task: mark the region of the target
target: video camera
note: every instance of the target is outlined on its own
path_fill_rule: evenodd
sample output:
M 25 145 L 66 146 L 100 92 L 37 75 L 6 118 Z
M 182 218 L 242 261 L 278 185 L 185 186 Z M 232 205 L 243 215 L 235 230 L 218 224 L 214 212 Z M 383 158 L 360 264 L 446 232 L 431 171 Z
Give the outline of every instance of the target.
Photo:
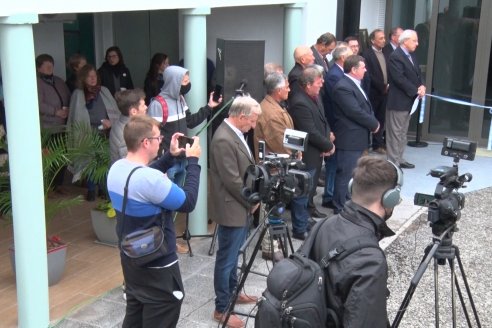
M 301 170 L 305 167 L 302 161 L 297 159 L 297 151 L 303 151 L 307 143 L 307 133 L 295 130 L 285 129 L 283 143 L 284 147 L 292 150 L 292 154 L 271 154 L 265 155 L 265 149 L 264 142 L 260 142 L 259 152 L 260 164 L 256 165 L 251 165 L 247 168 L 243 181 L 244 185 L 243 194 L 250 204 L 264 203 L 270 208 L 276 207 L 283 208 L 279 204 L 287 205 L 294 197 L 308 196 L 311 186 L 311 177 L 309 173 Z
M 414 199 L 414 204 L 428 207 L 428 219 L 434 235 L 438 236 L 451 226 L 454 225 L 461 215 L 461 209 L 463 209 L 465 204 L 465 195 L 457 191 L 461 188 L 465 188 L 464 183 L 472 181 L 472 174 L 468 173 L 461 175 L 458 172 L 458 163 L 460 159 L 470 160 L 474 160 L 477 146 L 476 142 L 472 142 L 461 140 L 456 140 L 447 137 L 443 141 L 443 146 L 440 155 L 454 157 L 453 167 L 445 166 L 441 166 L 431 169 L 428 175 L 440 179 L 436 186 L 435 191 L 433 196 L 431 195 L 416 193 Z

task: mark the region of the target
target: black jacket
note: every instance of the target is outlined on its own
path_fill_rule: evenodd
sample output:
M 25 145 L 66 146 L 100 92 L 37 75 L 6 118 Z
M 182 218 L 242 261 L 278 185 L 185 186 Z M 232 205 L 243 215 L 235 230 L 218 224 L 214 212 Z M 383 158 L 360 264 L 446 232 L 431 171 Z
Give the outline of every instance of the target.
M 119 64 L 115 66 L 112 66 L 105 61 L 98 70 L 101 82 L 101 85 L 106 86 L 114 97 L 115 92 L 125 89 L 133 89 L 134 87 L 130 73 L 127 67 L 123 65 Z M 118 88 L 116 84 L 116 80 L 119 84 Z
M 381 249 L 371 248 L 363 248 L 337 262 L 333 262 L 329 267 L 330 278 L 335 290 L 343 305 L 343 327 L 358 328 L 364 327 L 377 328 L 387 327 L 388 321 L 386 305 L 389 294 L 387 287 L 388 268 L 385 255 Z M 358 236 L 373 238 L 378 241 L 387 236 L 395 235 L 394 233 L 379 216 L 349 200 L 340 214 L 331 217 L 323 224 L 316 237 L 312 252 L 310 257 L 316 261 L 321 260 L 327 250 L 331 250 L 345 241 Z

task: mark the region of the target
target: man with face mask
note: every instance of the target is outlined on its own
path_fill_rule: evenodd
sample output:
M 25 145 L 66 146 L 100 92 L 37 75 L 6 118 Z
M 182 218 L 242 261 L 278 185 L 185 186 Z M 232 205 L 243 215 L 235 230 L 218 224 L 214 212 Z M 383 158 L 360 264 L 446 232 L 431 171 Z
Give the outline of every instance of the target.
M 209 100 L 207 105 L 201 108 L 197 112 L 192 113 L 189 108 L 184 97 L 191 89 L 191 83 L 188 70 L 179 66 L 168 66 L 163 73 L 164 84 L 158 96 L 152 99 L 148 107 L 147 114 L 161 122 L 161 133 L 167 141 L 176 131 L 187 135 L 187 129 L 196 127 L 204 121 L 211 113 L 213 108 L 219 105 L 221 98 L 218 103 L 214 101 L 212 97 L 213 93 L 210 94 Z M 160 95 L 164 101 L 166 107 L 167 105 L 167 120 L 163 115 L 163 111 L 162 102 L 157 99 Z M 168 144 L 162 143 L 163 149 L 159 149 L 159 157 L 163 150 L 167 151 Z
M 329 250 L 340 249 L 340 245 L 356 240 L 362 242 L 370 240 L 376 245 L 382 238 L 394 235 L 393 231 L 386 225 L 386 221 L 392 215 L 394 207 L 400 203 L 400 191 L 403 184 L 403 176 L 401 170 L 393 163 L 384 159 L 370 156 L 364 156 L 359 159 L 353 173 L 353 177 L 349 185 L 349 189 L 352 195 L 350 201 L 346 202 L 342 211 L 323 222 L 316 236 L 312 252 L 310 257 L 319 263 Z M 388 269 L 385 256 L 381 248 L 367 247 L 358 250 L 329 266 L 325 272 L 329 275 L 331 285 L 336 286 L 335 297 L 341 305 L 342 313 L 338 314 L 342 319 L 341 326 L 346 327 L 389 327 L 386 304 L 389 293 L 387 287 Z

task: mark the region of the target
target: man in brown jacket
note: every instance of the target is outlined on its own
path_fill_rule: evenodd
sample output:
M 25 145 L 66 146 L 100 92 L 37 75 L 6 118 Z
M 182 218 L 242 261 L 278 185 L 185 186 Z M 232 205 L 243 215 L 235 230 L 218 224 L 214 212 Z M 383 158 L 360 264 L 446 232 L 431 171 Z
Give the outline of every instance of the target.
M 229 111 L 229 117 L 225 119 L 217 129 L 212 140 L 210 150 L 210 171 L 211 193 L 215 211 L 214 219 L 218 226 L 217 232 L 218 244 L 214 274 L 214 287 L 216 296 L 213 317 L 216 321 L 223 322 L 226 316 L 226 311 L 232 294 L 237 285 L 237 270 L 239 250 L 246 239 L 248 227 L 248 216 L 256 211 L 259 205 L 251 205 L 242 195 L 244 173 L 249 166 L 255 164 L 254 159 L 244 138 L 243 134 L 255 127 L 258 117 L 261 113 L 261 109 L 257 101 L 248 96 L 240 96 L 234 100 Z M 228 327 L 237 328 L 244 327 L 244 322 L 235 315 L 231 315 L 227 323 Z M 239 293 L 236 304 L 256 303 L 256 298 L 247 296 Z

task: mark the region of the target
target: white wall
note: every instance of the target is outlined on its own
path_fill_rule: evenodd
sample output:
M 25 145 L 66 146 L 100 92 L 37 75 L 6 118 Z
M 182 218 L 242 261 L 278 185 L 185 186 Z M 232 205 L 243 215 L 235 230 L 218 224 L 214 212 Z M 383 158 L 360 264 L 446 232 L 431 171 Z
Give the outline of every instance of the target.
M 33 25 L 33 30 L 35 53 L 36 56 L 46 53 L 52 56 L 55 62 L 54 70 L 54 74 L 65 80 L 66 76 L 65 65 L 65 54 L 64 41 L 63 22 L 51 22 L 49 23 L 39 23 Z
M 362 0 L 361 2 L 360 25 L 360 29 L 367 29 L 368 33 L 371 33 L 375 29 L 379 28 L 384 30 L 385 18 L 386 0 Z
M 313 45 L 316 41 L 318 37 L 324 33 L 329 32 L 336 35 L 337 0 L 312 0 L 308 1 L 304 9 L 304 23 L 305 37 L 304 44 L 309 45 Z

